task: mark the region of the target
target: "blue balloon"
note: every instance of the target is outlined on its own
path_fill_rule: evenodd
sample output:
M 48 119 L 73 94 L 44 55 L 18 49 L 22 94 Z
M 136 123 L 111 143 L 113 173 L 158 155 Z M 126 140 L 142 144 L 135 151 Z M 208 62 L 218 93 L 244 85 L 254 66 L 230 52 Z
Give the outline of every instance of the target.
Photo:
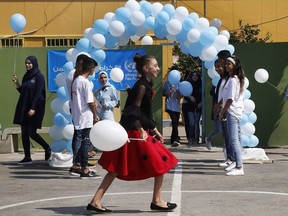
M 68 123 L 69 125 L 69 120 L 66 119 L 62 114 L 58 112 L 58 113 L 55 114 L 53 120 L 55 125 L 59 127 L 63 127 L 67 125 Z
M 105 41 L 105 46 L 109 49 L 114 49 L 118 44 L 117 38 L 113 36 L 109 33 L 105 35 L 106 43 Z
M 95 33 L 100 33 L 98 34 L 106 35 L 108 33 L 109 29 L 109 24 L 106 20 L 102 19 L 99 19 L 95 21 L 93 25 L 93 30 L 94 28 Z
M 155 18 L 151 16 L 150 16 L 146 18 L 144 23 L 144 27 L 147 29 L 149 29 L 154 30 L 156 25 L 155 24 Z
M 194 24 L 195 24 L 192 18 L 186 17 L 182 22 L 183 28 L 187 31 L 192 30 L 190 29 L 194 28 Z
M 182 52 L 187 55 L 189 54 L 189 47 L 185 46 L 184 43 L 181 43 L 180 46 Z
M 189 14 L 188 17 L 189 18 L 191 18 L 194 22 L 194 23 L 199 19 L 199 15 L 197 13 L 193 12 Z
M 57 97 L 62 101 L 67 101 L 69 98 L 68 92 L 64 86 L 60 87 L 57 91 Z
M 66 145 L 66 150 L 71 154 L 73 154 L 72 144 L 72 140 L 67 140 Z
M 147 16 L 151 15 L 152 11 L 152 5 L 151 3 L 146 1 L 142 1 L 142 3 L 140 5 L 140 11 L 142 11 L 144 13 L 145 17 L 149 17 Z
M 161 25 L 166 25 L 168 22 L 170 18 L 168 13 L 164 11 L 160 11 L 157 15 L 157 22 Z
M 22 14 L 16 13 L 17 14 L 13 14 L 10 18 L 10 26 L 14 32 L 18 33 L 17 34 L 23 30 L 25 28 L 26 24 L 26 20 L 24 16 Z
M 211 61 L 206 61 L 204 62 L 204 66 L 208 69 L 213 69 L 215 61 L 215 59 Z
M 259 144 L 259 140 L 255 135 L 251 135 L 249 143 L 248 142 L 248 147 L 255 147 Z
M 181 75 L 179 71 L 177 70 L 173 70 L 169 72 L 168 76 L 168 80 L 171 85 L 175 85 L 175 84 L 179 83 L 180 79 L 181 79 Z
M 162 11 L 166 12 L 169 16 L 170 18 L 173 17 L 174 13 L 175 13 L 175 9 L 173 5 L 171 4 L 165 4 L 162 9 Z
M 91 57 L 98 63 L 99 63 L 103 62 L 106 58 L 106 54 L 104 50 L 100 49 L 93 49 L 92 52 L 90 52 Z
M 244 113 L 242 113 L 242 116 L 240 121 L 240 125 L 245 125 L 248 121 L 248 116 Z
M 215 40 L 216 36 L 212 31 L 208 30 L 204 31 L 203 31 L 200 36 L 200 40 L 199 38 L 200 43 L 204 45 L 204 46 L 208 46 L 212 44 Z
M 81 52 L 87 52 L 87 53 L 91 51 L 92 50 L 92 46 L 90 42 L 87 38 L 81 38 L 76 44 L 76 49 L 78 49 L 80 53 Z
M 183 28 L 182 28 L 181 32 L 176 35 L 177 42 L 178 41 L 181 43 L 185 43 L 183 42 L 187 41 L 187 35 L 189 30 L 187 30 Z
M 212 82 L 213 86 L 215 86 L 216 87 L 220 79 L 220 76 L 215 76 L 212 78 Z
M 63 140 L 57 140 L 53 141 L 50 145 L 51 151 L 54 152 L 59 153 L 64 151 L 67 147 L 67 142 Z
M 243 147 L 248 146 L 250 141 L 249 137 L 246 135 L 241 135 L 241 143 Z
M 189 53 L 194 57 L 199 57 L 201 54 L 204 47 L 200 42 L 195 42 L 197 43 L 191 43 L 191 46 L 189 48 Z
M 179 90 L 182 95 L 187 97 L 191 95 L 193 91 L 193 88 L 190 82 L 186 81 L 181 81 L 183 82 L 180 82 L 179 86 Z
M 129 37 L 135 35 L 137 31 L 136 25 L 135 27 L 130 21 L 126 23 L 125 26 L 125 30 L 123 34 L 124 35 Z
M 167 29 L 165 25 L 161 25 L 157 22 L 155 23 L 156 25 L 154 32 L 156 37 L 160 39 L 161 39 L 165 38 L 168 33 Z
M 130 20 L 131 14 L 130 10 L 129 9 L 124 7 L 122 7 L 118 8 L 115 12 L 115 15 L 116 19 L 120 21 L 124 24 L 128 22 Z
M 251 113 L 250 113 L 248 117 L 248 121 L 253 124 L 257 121 L 257 115 L 253 112 Z
M 251 96 L 251 92 L 247 89 L 245 89 L 243 96 L 244 101 L 245 99 L 249 99 Z
M 70 62 L 66 62 L 63 66 L 63 69 L 66 74 L 69 74 L 70 71 L 74 69 L 74 65 L 72 61 L 68 61 Z

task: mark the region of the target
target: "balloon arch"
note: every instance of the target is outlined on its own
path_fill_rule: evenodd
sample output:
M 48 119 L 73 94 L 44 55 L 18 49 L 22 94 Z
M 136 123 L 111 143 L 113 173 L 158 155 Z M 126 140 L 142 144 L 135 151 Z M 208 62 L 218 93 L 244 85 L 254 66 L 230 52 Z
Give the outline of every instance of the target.
M 217 84 L 219 77 L 214 67 L 214 62 L 220 50 L 229 50 L 232 55 L 235 50 L 233 45 L 229 44 L 230 33 L 226 30 L 219 31 L 222 24 L 220 20 L 216 18 L 209 22 L 205 17 L 199 17 L 196 12 L 189 13 L 185 7 L 181 6 L 176 8 L 171 4 L 167 4 L 163 5 L 159 2 L 151 3 L 143 0 L 138 3 L 136 0 L 128 0 L 123 7 L 118 8 L 115 12 L 109 12 L 104 15 L 103 19 L 99 19 L 95 21 L 92 27 L 84 30 L 83 38 L 78 41 L 75 48 L 69 49 L 66 53 L 67 63 L 63 66 L 64 72 L 58 74 L 55 80 L 59 88 L 57 92 L 57 97 L 51 103 L 51 108 L 55 115 L 53 119 L 54 123 L 49 132 L 52 139 L 51 148 L 53 152 L 61 152 L 65 149 L 72 153 L 71 144 L 74 131 L 69 110 L 68 96 L 65 81 L 67 76 L 72 76 L 74 72 L 75 61 L 78 55 L 83 53 L 95 59 L 99 64 L 96 73 L 101 69 L 101 62 L 105 61 L 106 55 L 102 48 L 113 49 L 119 46 L 124 46 L 128 44 L 129 40 L 135 42 L 141 39 L 141 45 L 153 45 L 153 41 L 152 37 L 146 35 L 149 30 L 153 30 L 156 37 L 160 39 L 167 39 L 170 41 L 178 41 L 182 52 L 199 58 L 203 61 L 213 85 Z M 255 106 L 254 102 L 250 99 L 251 93 L 248 89 L 249 81 L 246 77 L 245 83 L 244 100 L 244 112 L 241 120 L 242 136 L 242 146 L 254 147 L 258 145 L 259 141 L 255 134 L 255 128 L 254 124 L 257 120 L 257 116 L 254 112 Z M 121 82 L 123 78 L 122 69 L 113 72 L 110 76 L 115 82 Z M 192 91 L 191 87 L 185 83 L 180 83 L 183 95 L 188 94 Z M 177 75 L 171 75 L 173 82 L 177 81 L 178 77 L 177 72 L 172 72 Z M 266 77 L 262 78 L 262 72 L 260 72 L 259 79 L 265 82 Z M 95 72 L 93 77 L 89 77 L 90 81 L 95 78 Z

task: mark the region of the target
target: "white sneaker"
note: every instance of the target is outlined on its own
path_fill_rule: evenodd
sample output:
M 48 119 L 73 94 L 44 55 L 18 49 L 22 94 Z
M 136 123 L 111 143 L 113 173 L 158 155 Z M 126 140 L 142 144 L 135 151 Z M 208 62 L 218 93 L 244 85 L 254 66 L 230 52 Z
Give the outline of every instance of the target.
M 228 167 L 232 162 L 228 159 L 218 164 L 219 167 Z
M 244 169 L 243 168 L 239 169 L 235 168 L 229 172 L 226 173 L 226 176 L 243 176 L 244 174 Z
M 211 145 L 211 141 L 208 141 L 207 136 L 205 139 L 205 144 L 208 150 L 211 150 L 212 146 Z
M 229 172 L 233 170 L 236 166 L 236 162 L 232 162 L 229 166 L 225 168 L 225 171 Z

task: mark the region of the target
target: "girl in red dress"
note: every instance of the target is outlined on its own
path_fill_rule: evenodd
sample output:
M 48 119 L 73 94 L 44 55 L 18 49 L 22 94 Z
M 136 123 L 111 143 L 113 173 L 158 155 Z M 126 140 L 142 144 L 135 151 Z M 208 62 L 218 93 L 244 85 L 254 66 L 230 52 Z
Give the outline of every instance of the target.
M 152 87 L 152 79 L 157 77 L 159 71 L 159 67 L 157 61 L 154 56 L 136 54 L 133 60 L 136 64 L 136 69 L 143 76 L 135 84 L 129 94 L 121 118 L 120 123 L 126 130 L 130 139 L 124 146 L 119 149 L 109 152 L 103 152 L 98 162 L 102 167 L 108 171 L 90 203 L 88 204 L 87 209 L 98 212 L 109 212 L 113 211 L 102 206 L 101 200 L 107 190 L 115 178 L 129 181 L 134 180 L 140 180 L 154 177 L 154 187 L 152 201 L 150 205 L 151 210 L 170 211 L 178 206 L 174 203 L 169 203 L 162 199 L 161 194 L 163 179 L 163 175 L 171 169 L 177 164 L 178 160 L 163 144 L 163 137 L 157 129 L 154 121 L 152 117 L 152 110 L 151 108 L 153 92 Z

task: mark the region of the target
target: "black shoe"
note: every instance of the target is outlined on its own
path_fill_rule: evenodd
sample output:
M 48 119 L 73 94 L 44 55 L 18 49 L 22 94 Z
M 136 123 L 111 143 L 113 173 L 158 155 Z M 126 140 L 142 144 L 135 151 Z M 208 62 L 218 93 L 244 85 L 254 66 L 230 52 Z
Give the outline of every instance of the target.
M 167 202 L 167 207 L 162 207 L 155 204 L 151 202 L 150 208 L 151 210 L 166 211 L 170 211 L 176 208 L 177 206 L 177 204 L 175 203 L 171 203 Z
M 24 159 L 19 162 L 17 163 L 21 165 L 28 164 L 32 164 L 32 162 L 31 158 L 27 158 L 25 157 Z
M 101 176 L 92 171 L 88 171 L 90 172 L 84 174 L 83 172 L 81 173 L 80 178 L 84 180 L 87 179 L 88 179 L 103 178 Z
M 51 156 L 51 149 L 50 148 L 46 150 L 45 151 L 45 161 L 49 160 Z
M 93 206 L 90 204 L 88 204 L 86 209 L 89 210 L 90 210 L 100 213 L 110 213 L 114 212 L 110 209 L 105 208 L 103 205 L 102 208 L 98 208 L 94 206 Z
M 82 172 L 81 168 L 75 168 L 71 167 L 69 171 L 70 174 L 74 176 L 80 176 Z

